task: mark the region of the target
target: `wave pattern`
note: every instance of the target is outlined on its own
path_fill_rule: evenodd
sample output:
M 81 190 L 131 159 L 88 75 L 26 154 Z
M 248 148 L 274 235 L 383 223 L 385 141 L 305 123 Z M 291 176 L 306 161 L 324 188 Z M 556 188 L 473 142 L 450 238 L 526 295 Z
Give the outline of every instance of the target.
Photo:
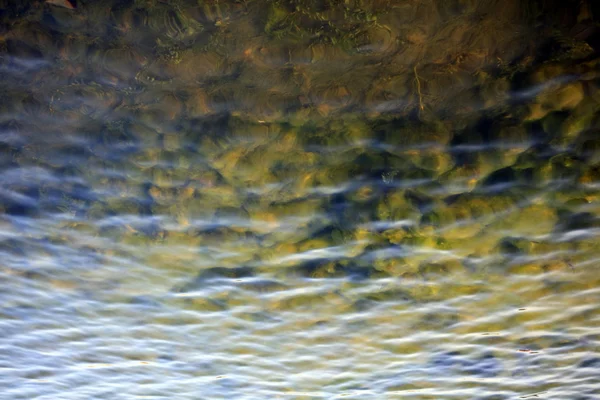
M 498 399 L 535 398 L 594 399 L 599 390 L 600 202 L 600 107 L 597 27 L 589 21 L 598 10 L 584 1 L 555 18 L 525 2 L 384 2 L 345 3 L 280 0 L 265 4 L 253 1 L 160 1 L 100 2 L 54 0 L 8 7 L 0 27 L 0 386 L 6 399 L 155 398 L 312 398 Z M 558 25 L 554 32 L 533 30 L 541 22 Z M 562 26 L 570 18 L 581 30 L 571 31 Z

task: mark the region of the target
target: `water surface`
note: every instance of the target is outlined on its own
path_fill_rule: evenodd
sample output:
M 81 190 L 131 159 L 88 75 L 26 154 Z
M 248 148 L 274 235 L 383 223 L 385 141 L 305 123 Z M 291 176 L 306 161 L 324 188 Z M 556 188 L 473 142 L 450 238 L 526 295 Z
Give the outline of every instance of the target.
M 369 2 L 148 1 L 104 2 L 55 0 L 5 6 L 0 32 L 0 386 L 6 399 L 170 398 L 245 399 L 413 398 L 418 399 L 595 399 L 599 392 L 600 128 L 598 7 L 588 1 L 571 8 L 550 2 L 373 1 Z

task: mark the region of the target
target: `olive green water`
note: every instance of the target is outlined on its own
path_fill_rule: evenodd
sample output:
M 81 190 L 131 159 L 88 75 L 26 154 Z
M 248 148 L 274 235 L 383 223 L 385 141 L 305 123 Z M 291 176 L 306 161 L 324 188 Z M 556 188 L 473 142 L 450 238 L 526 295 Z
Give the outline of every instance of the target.
M 592 2 L 416 0 L 381 1 L 65 1 L 0 2 L 0 399 L 331 399 L 597 399 L 600 394 L 600 94 L 600 8 Z

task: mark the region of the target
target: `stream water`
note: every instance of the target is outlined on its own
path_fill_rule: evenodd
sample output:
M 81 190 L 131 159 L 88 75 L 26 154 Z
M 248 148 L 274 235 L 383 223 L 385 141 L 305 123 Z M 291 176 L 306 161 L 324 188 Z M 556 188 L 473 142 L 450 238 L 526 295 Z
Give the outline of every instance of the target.
M 133 1 L 0 1 L 0 397 L 4 399 L 334 399 L 598 399 L 600 395 L 600 60 L 599 7 L 592 2 L 520 1 L 373 0 L 363 1 Z

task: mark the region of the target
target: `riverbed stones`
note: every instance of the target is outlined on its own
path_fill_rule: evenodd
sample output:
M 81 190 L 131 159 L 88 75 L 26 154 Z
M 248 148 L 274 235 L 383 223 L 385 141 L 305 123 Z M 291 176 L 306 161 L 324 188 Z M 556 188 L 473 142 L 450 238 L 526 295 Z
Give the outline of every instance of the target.
M 139 1 L 99 7 L 97 16 L 112 12 L 111 36 L 93 35 L 103 22 L 78 25 L 91 2 L 79 1 L 74 22 L 58 17 L 49 25 L 3 21 L 0 38 L 1 66 L 8 87 L 0 96 L 0 146 L 4 179 L 19 167 L 33 171 L 9 184 L 0 195 L 4 231 L 16 236 L 21 226 L 42 222 L 38 217 L 54 212 L 62 226 L 90 236 L 86 240 L 112 243 L 106 254 L 111 263 L 135 255 L 130 274 L 121 274 L 123 280 L 150 272 L 152 283 L 181 273 L 197 284 L 163 302 L 188 311 L 186 319 L 162 318 L 159 322 L 196 324 L 219 313 L 237 313 L 238 307 L 265 307 L 273 311 L 323 313 L 378 311 L 375 319 L 389 324 L 387 311 L 401 312 L 404 322 L 417 315 L 414 328 L 469 333 L 481 344 L 484 331 L 506 331 L 505 322 L 486 321 L 481 309 L 508 307 L 561 294 L 593 304 L 594 281 L 579 282 L 597 257 L 598 199 L 597 65 L 587 60 L 585 67 L 544 63 L 536 49 L 524 49 L 515 42 L 505 56 L 490 33 L 475 35 L 473 18 L 489 19 L 474 2 L 394 4 L 383 11 L 382 1 L 351 16 L 360 26 L 345 25 L 341 6 L 329 4 L 322 11 L 304 1 L 273 2 L 272 14 L 254 18 L 260 10 L 257 2 L 206 2 L 186 8 L 182 2 Z M 498 374 L 497 354 L 446 353 L 430 366 L 456 377 L 492 378 Z M 259 313 L 243 311 L 223 328 L 224 332 L 237 324 L 269 321 Z M 29 255 L 23 235 L 3 247 L 10 257 Z M 497 285 L 508 293 L 501 303 L 487 288 Z M 413 350 L 418 347 L 384 343 L 383 349 Z M 594 316 L 586 312 L 570 318 L 581 325 Z M 523 315 L 508 322 L 536 323 L 534 317 Z M 451 308 L 465 299 L 474 306 L 461 310 Z M 443 309 L 421 314 L 419 304 Z M 446 36 L 457 46 L 441 49 Z M 51 52 L 61 46 L 56 67 Z M 237 268 L 252 268 L 252 273 L 228 272 Z M 538 78 L 527 73 L 528 68 L 540 69 Z M 352 326 L 369 327 L 368 318 Z M 579 365 L 585 372 L 596 365 Z
M 584 98 L 584 90 L 582 82 L 573 82 L 561 86 L 552 90 L 546 90 L 536 97 L 536 103 L 530 106 L 529 114 L 526 119 L 531 121 L 540 119 L 552 111 L 562 111 L 574 109 Z

